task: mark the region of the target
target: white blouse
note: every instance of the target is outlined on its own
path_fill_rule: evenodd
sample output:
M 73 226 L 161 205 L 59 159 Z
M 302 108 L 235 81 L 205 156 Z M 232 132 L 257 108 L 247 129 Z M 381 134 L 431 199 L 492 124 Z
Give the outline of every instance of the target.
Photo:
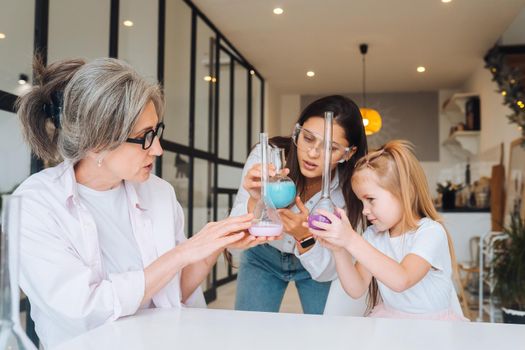
M 137 312 L 144 295 L 145 284 L 143 268 L 115 273 L 106 270 L 103 263 L 101 243 L 94 214 L 80 199 L 73 166 L 70 162 L 64 162 L 59 165 L 34 174 L 21 184 L 14 194 L 22 196 L 20 271 L 20 286 L 30 300 L 32 317 L 35 323 L 37 333 L 45 348 L 52 347 L 101 324 Z M 124 182 L 127 204 L 132 233 L 138 249 L 142 266 L 147 266 L 163 254 L 185 240 L 183 211 L 170 184 L 152 174 L 144 183 Z M 181 307 L 180 273 L 175 278 L 154 296 L 152 301 L 157 308 Z M 186 303 L 203 305 L 202 292 L 199 288 Z

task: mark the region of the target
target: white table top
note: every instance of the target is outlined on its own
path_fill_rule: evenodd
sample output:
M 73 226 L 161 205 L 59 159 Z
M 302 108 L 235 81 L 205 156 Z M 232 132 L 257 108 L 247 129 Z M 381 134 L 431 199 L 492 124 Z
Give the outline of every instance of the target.
M 80 349 L 114 350 L 119 349 L 153 349 L 158 350 L 171 349 L 225 349 L 229 350 L 284 349 L 316 350 L 333 349 L 356 349 L 448 350 L 455 349 L 496 350 L 502 348 L 516 350 L 525 348 L 525 326 L 521 325 L 404 320 L 378 319 L 359 317 L 325 316 L 295 314 L 243 312 L 227 310 L 195 309 L 153 309 L 143 311 L 134 316 L 123 318 L 115 322 L 104 325 L 61 345 L 57 350 Z

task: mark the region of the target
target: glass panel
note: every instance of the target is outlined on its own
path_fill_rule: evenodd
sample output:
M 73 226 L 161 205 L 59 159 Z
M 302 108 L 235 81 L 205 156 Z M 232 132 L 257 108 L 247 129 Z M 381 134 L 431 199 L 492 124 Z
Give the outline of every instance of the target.
M 106 0 L 94 0 L 90 1 L 78 0 L 54 0 L 49 2 L 48 62 L 52 62 L 60 59 L 73 58 L 83 58 L 89 60 L 100 57 L 107 57 L 109 52 L 110 1 Z M 93 22 L 96 17 L 96 26 Z
M 190 63 L 191 31 L 191 10 L 183 1 L 167 1 L 166 6 L 165 58 L 165 66 L 164 89 L 166 104 L 165 119 L 166 129 L 163 137 L 167 140 L 185 145 L 189 145 L 189 109 Z
M 229 195 L 225 194 L 219 194 L 218 197 L 218 212 L 217 221 L 228 217 L 230 209 L 229 204 Z M 217 279 L 219 280 L 224 278 L 228 276 L 228 263 L 222 253 L 217 260 Z
M 0 194 L 9 193 L 18 185 L 26 179 L 30 174 L 30 149 L 24 141 L 21 131 L 18 118 L 16 114 L 0 110 Z
M 238 189 L 241 184 L 242 172 L 242 168 L 232 167 L 231 166 L 219 165 L 218 168 L 218 187 L 223 188 Z
M 34 40 L 34 1 L 6 0 L 2 2 L 0 13 L 0 31 L 5 37 L 0 39 L 0 90 L 18 95 L 22 94 L 30 86 L 29 84 L 21 85 L 18 82 L 20 74 L 25 74 L 30 80 L 32 75 L 32 60 Z
M 229 44 L 224 41 L 221 41 L 221 45 L 231 54 L 240 61 L 243 61 L 238 55 L 232 48 Z
M 229 215 L 231 209 L 229 205 L 229 200 L 228 202 L 229 195 L 227 194 L 219 194 L 218 197 L 218 205 L 217 216 L 217 220 L 221 220 L 227 218 Z
M 195 148 L 211 151 L 213 146 L 213 133 L 212 102 L 212 89 L 214 84 L 216 84 L 216 78 L 213 73 L 214 65 L 214 50 L 210 42 L 215 39 L 215 34 L 204 21 L 199 19 L 197 23 L 196 74 L 195 89 Z
M 171 152 L 165 150 L 162 159 L 162 178 L 169 182 L 174 187 L 177 199 L 184 211 L 184 227 L 186 236 L 188 236 L 188 198 L 189 180 L 188 176 L 189 172 L 189 157 Z
M 261 117 L 261 85 L 262 87 L 261 80 L 256 75 L 252 75 L 252 118 L 251 141 L 250 147 L 258 143 L 259 135 L 260 131 Z M 271 137 L 275 135 L 269 135 Z
M 158 1 L 150 2 L 139 0 L 121 0 L 119 8 L 119 38 L 118 57 L 128 62 L 143 76 L 152 81 L 157 81 L 158 18 Z
M 222 50 L 220 52 L 220 72 L 218 85 L 219 91 L 219 141 L 218 154 L 220 158 L 229 159 L 230 146 L 229 141 L 231 125 L 230 124 L 230 56 Z
M 201 230 L 204 225 L 213 220 L 212 202 L 213 200 L 212 194 L 213 176 L 213 163 L 205 160 L 195 159 L 194 165 L 193 210 L 193 233 L 196 233 Z
M 246 161 L 247 153 L 247 77 L 247 70 L 241 65 L 235 62 L 235 74 L 234 97 L 234 155 L 233 160 L 244 163 Z

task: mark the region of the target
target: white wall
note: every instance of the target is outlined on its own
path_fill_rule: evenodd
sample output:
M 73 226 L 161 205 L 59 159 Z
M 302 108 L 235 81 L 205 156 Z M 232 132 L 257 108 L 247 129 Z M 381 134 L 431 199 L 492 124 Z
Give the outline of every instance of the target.
M 507 106 L 503 105 L 503 98 L 497 90 L 497 84 L 491 80 L 492 76 L 488 69 L 484 68 L 484 64 L 481 60 L 476 70 L 465 84 L 463 90 L 469 92 L 477 92 L 480 96 L 481 120 L 480 153 L 480 160 L 484 162 L 499 162 L 499 145 L 503 141 L 505 155 L 504 164 L 507 168 L 509 157 L 509 147 L 511 142 L 521 136 L 516 124 L 509 124 L 507 117 L 513 112 Z M 483 174 L 489 176 L 490 172 Z
M 281 115 L 279 128 L 281 136 L 291 135 L 294 126 L 298 118 L 301 111 L 300 109 L 301 95 L 297 94 L 286 94 L 281 96 L 280 115 Z
M 509 26 L 503 35 L 501 39 L 501 45 L 523 45 L 525 42 L 525 9 L 518 14 L 514 20 Z
M 109 50 L 109 34 L 110 12 L 110 2 L 105 0 L 80 1 L 62 0 L 54 0 L 49 3 L 48 63 L 58 60 L 72 58 L 83 58 L 89 61 L 95 58 L 108 56 Z
M 271 83 L 265 82 L 264 119 L 265 130 L 270 137 L 281 135 L 280 125 L 281 121 L 281 96 L 278 90 L 275 89 Z
M 14 186 L 20 184 L 30 173 L 30 151 L 23 139 L 19 125 L 18 117 L 14 113 L 10 113 L 0 110 L 0 192 L 10 191 Z

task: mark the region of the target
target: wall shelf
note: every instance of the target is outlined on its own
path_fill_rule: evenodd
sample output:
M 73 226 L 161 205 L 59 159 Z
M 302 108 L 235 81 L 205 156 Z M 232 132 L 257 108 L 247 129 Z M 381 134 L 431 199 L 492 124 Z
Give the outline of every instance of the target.
M 443 146 L 444 146 L 452 153 L 460 158 L 464 159 L 472 157 L 478 154 L 479 150 L 479 139 L 480 131 L 457 131 L 452 134 L 443 142 Z
M 475 93 L 457 93 L 452 95 L 449 99 L 444 102 L 442 110 L 452 124 L 452 125 L 456 125 L 460 123 L 465 123 L 466 121 L 465 113 L 466 103 L 469 98 L 474 97 L 479 97 L 479 94 Z

